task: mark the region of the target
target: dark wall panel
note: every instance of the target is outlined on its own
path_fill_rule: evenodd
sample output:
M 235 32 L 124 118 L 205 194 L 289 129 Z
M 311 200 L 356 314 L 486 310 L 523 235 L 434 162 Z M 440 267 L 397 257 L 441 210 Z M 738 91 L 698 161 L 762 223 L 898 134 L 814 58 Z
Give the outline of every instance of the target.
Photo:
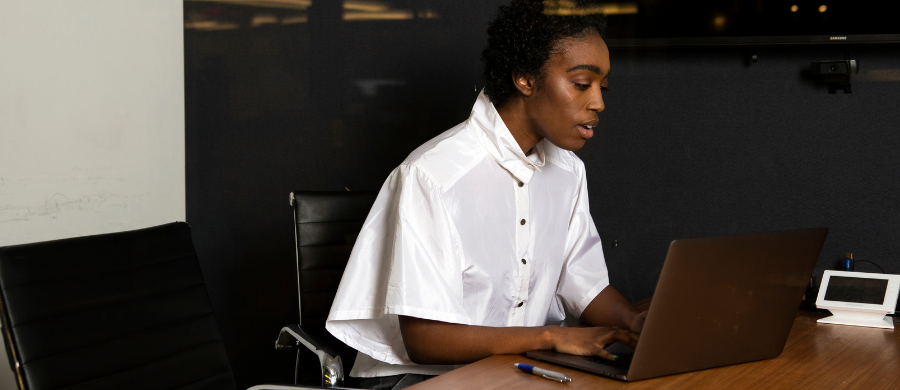
M 842 260 L 846 252 L 882 265 L 887 272 L 900 272 L 900 245 L 894 238 L 900 230 L 900 205 L 895 201 L 900 191 L 900 106 L 900 50 L 895 46 L 863 47 L 824 46 L 744 49 L 740 48 L 612 50 L 611 90 L 606 96 L 607 109 L 601 116 L 602 131 L 579 153 L 588 168 L 592 210 L 614 275 L 625 295 L 635 301 L 651 295 L 669 243 L 672 239 L 824 226 L 831 230 L 817 268 L 817 274 Z M 853 94 L 828 94 L 827 87 L 804 74 L 811 61 L 843 59 L 847 55 L 859 61 L 862 71 L 853 78 Z M 877 272 L 877 268 L 862 263 L 857 270 Z M 756 53 L 759 62 L 748 61 Z
M 261 383 L 292 383 L 294 358 L 290 352 L 274 350 L 274 341 L 281 326 L 298 321 L 294 244 L 289 191 L 297 190 L 378 190 L 388 175 L 415 147 L 466 119 L 482 83 L 480 59 L 487 22 L 500 2 L 475 1 L 383 1 L 394 11 L 412 11 L 412 20 L 343 21 L 342 1 L 316 1 L 304 10 L 254 7 L 205 2 L 185 2 L 187 216 L 239 388 Z M 307 20 L 301 23 L 285 23 L 302 16 Z M 313 365 L 306 377 L 318 375 Z
M 467 118 L 481 83 L 480 53 L 486 40 L 485 27 L 500 1 L 406 1 L 382 1 L 409 20 L 345 21 L 341 1 L 313 1 L 311 8 L 263 8 L 211 2 L 185 2 L 187 216 L 224 340 L 239 386 L 292 382 L 294 355 L 272 348 L 279 328 L 298 319 L 292 222 L 288 193 L 293 190 L 377 190 L 392 169 L 420 144 Z M 613 49 L 611 85 L 598 133 L 579 154 L 587 167 L 593 217 L 604 240 L 612 281 L 630 300 L 651 296 L 670 239 L 819 226 L 832 229 L 816 271 L 832 267 L 847 251 L 880 264 L 889 272 L 900 273 L 900 246 L 894 238 L 900 229 L 900 207 L 895 200 L 900 190 L 900 145 L 898 100 L 900 89 L 900 50 L 895 46 L 851 47 L 848 54 L 860 62 L 862 72 L 853 79 L 853 94 L 827 94 L 827 89 L 802 75 L 812 60 L 845 58 L 844 46 L 743 49 Z M 753 52 L 759 56 L 755 64 L 746 59 Z

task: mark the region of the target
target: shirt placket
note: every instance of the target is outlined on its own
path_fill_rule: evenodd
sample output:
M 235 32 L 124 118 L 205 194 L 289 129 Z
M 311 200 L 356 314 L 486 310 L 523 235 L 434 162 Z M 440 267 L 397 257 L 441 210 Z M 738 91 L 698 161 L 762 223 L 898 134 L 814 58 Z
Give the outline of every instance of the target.
M 530 218 L 530 201 L 528 191 L 528 184 L 515 179 L 514 185 L 516 210 L 516 256 L 517 272 L 515 280 L 516 284 L 515 294 L 508 321 L 508 326 L 524 326 L 526 309 L 528 302 L 528 296 L 531 262 L 529 251 L 531 223 Z

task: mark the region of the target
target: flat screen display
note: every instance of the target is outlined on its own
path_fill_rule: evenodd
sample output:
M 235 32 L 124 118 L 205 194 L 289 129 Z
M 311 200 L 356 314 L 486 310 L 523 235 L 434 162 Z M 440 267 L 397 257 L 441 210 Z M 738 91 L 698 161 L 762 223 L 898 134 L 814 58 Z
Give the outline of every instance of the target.
M 824 299 L 828 301 L 834 301 L 883 305 L 889 280 L 885 279 L 857 278 L 849 277 L 831 276 L 828 283 Z

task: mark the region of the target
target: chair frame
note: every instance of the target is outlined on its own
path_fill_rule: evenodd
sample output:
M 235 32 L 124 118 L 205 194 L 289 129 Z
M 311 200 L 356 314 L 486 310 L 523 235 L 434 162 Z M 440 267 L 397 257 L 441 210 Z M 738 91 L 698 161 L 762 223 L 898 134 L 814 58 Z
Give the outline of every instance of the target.
M 17 386 L 19 390 L 24 390 L 28 388 L 21 365 L 21 360 L 19 356 L 18 347 L 12 334 L 11 329 L 8 311 L 5 303 L 6 301 L 1 288 L 0 291 L 0 327 L 2 331 L 5 343 L 4 343 L 11 370 L 15 373 Z
M 300 354 L 304 353 L 301 345 L 318 356 L 322 376 L 322 386 L 330 388 L 340 387 L 344 385 L 345 374 L 342 360 L 335 350 L 302 330 L 302 304 L 300 300 L 302 288 L 301 284 L 300 241 L 299 221 L 297 219 L 298 212 L 296 210 L 298 206 L 298 201 L 295 197 L 295 192 L 291 192 L 289 201 L 293 211 L 296 260 L 298 304 L 301 320 L 295 325 L 289 325 L 282 328 L 275 343 L 275 348 L 280 350 L 297 349 L 297 355 L 295 367 L 295 385 L 298 381 L 300 373 Z M 366 192 L 374 197 L 378 193 L 372 192 Z

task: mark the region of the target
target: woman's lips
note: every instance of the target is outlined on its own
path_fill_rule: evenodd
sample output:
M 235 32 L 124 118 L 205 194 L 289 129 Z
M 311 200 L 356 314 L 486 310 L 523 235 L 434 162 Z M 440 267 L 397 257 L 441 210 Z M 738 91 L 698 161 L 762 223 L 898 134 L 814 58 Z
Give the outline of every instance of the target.
M 578 129 L 582 138 L 586 139 L 590 139 L 593 135 L 594 134 L 593 127 L 589 127 L 584 125 L 578 125 Z

